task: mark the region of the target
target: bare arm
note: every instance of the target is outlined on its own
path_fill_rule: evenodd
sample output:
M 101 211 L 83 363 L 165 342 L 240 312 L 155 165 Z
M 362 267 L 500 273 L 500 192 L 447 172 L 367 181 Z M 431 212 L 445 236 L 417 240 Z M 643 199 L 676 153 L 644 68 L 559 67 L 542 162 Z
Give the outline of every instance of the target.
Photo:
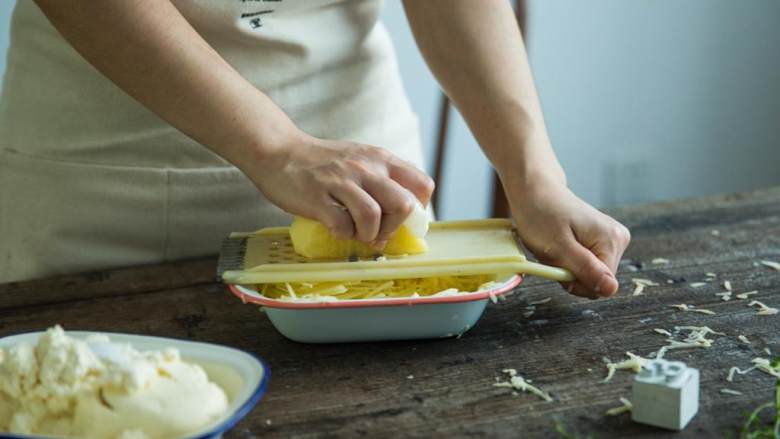
M 572 287 L 575 294 L 591 297 L 612 295 L 619 288 L 613 274 L 630 238 L 626 228 L 573 195 L 566 187 L 565 175 L 553 151 L 546 129 L 522 38 L 509 0 L 486 0 L 478 2 L 466 0 L 404 0 L 405 10 L 418 45 L 429 66 L 447 94 L 462 113 L 471 130 L 499 175 L 506 192 L 523 241 L 540 260 L 566 267 L 573 271 L 578 280 Z
M 417 42 L 428 64 L 445 91 L 463 115 L 482 148 L 499 173 L 531 178 L 533 174 L 543 172 L 550 177 L 565 181 L 565 177 L 550 145 L 525 49 L 512 8 L 507 0 L 487 0 L 478 2 L 459 0 L 450 1 L 444 0 L 420 1 L 406 0 L 404 5 Z
M 412 166 L 375 147 L 313 138 L 300 131 L 280 108 L 233 69 L 192 27 L 169 0 L 36 0 L 37 4 L 57 29 L 83 57 L 124 91 L 182 132 L 219 154 L 242 170 L 270 200 L 291 213 L 317 219 L 328 225 L 334 234 L 380 244 L 396 229 L 413 207 L 414 195 L 426 204 L 433 188 L 430 179 Z

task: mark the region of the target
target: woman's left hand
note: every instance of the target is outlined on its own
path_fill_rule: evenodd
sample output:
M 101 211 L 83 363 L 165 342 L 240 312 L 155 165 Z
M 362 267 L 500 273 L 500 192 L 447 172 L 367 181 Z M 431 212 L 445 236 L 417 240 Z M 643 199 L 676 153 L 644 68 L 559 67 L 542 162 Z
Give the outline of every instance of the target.
M 615 274 L 620 260 L 630 241 L 630 234 L 627 228 L 617 221 L 596 209 L 573 194 L 562 180 L 540 178 L 525 184 L 504 184 L 520 237 L 524 245 L 543 263 L 562 267 L 571 271 L 578 280 L 563 286 L 573 294 L 587 298 L 609 297 L 616 293 L 619 286 Z

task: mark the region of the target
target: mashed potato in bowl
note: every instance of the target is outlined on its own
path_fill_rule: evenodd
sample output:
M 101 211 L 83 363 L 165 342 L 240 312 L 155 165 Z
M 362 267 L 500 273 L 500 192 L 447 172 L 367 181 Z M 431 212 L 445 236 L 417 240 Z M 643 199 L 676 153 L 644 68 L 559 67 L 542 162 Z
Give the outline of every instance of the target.
M 176 349 L 140 352 L 128 344 L 113 343 L 106 335 L 95 334 L 83 339 L 71 338 L 60 326 L 55 326 L 39 337 L 36 344 L 22 342 L 0 350 L 0 431 L 21 435 L 99 438 L 169 438 L 186 436 L 200 431 L 225 415 L 228 408 L 228 398 L 222 388 L 210 380 L 201 366 L 183 360 Z

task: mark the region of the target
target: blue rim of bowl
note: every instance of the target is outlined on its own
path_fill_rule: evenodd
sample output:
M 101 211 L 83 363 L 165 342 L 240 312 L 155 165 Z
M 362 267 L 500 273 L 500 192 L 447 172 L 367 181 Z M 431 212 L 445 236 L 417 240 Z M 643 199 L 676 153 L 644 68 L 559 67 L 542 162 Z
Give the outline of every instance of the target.
M 259 383 L 250 396 L 242 405 L 235 410 L 231 416 L 207 432 L 185 437 L 185 439 L 207 439 L 227 432 L 245 418 L 249 413 L 259 402 L 266 392 L 270 379 L 270 367 L 267 362 L 256 354 L 229 346 L 217 345 L 226 348 L 233 349 L 248 355 L 260 364 L 263 370 L 263 375 Z M 24 435 L 19 435 L 0 432 L 0 439 L 16 439 L 49 438 L 46 436 Z M 201 342 L 173 337 L 157 337 L 160 338 L 168 338 L 181 341 L 205 344 L 212 344 L 214 343 Z M 13 335 L 21 335 L 40 332 L 41 331 L 33 331 Z M 113 334 L 110 332 L 100 332 L 107 334 Z
M 270 378 L 270 368 L 265 360 L 252 353 L 241 350 L 243 352 L 251 356 L 258 361 L 263 369 L 263 376 L 260 382 L 251 395 L 230 417 L 209 431 L 195 436 L 187 436 L 187 439 L 207 439 L 225 433 L 237 424 L 258 404 L 262 397 L 266 392 Z

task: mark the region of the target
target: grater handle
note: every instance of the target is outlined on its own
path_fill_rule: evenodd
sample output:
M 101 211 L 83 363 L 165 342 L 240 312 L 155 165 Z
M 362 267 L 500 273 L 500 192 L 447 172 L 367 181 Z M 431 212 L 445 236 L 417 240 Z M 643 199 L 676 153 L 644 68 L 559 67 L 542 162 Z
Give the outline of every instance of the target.
M 565 269 L 530 261 L 524 261 L 516 264 L 517 270 L 518 273 L 538 276 L 550 280 L 562 282 L 568 282 L 576 280 L 571 272 Z

